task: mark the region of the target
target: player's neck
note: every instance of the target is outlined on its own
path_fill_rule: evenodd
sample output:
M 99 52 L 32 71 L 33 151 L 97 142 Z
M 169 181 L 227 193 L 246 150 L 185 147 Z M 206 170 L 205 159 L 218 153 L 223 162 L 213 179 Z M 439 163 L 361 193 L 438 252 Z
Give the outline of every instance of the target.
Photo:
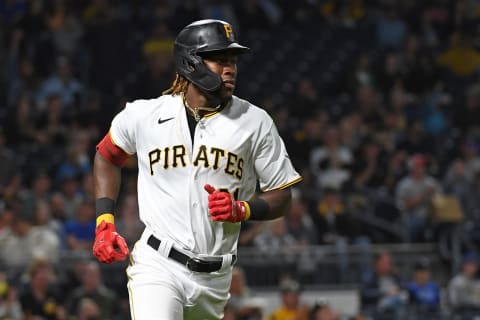
M 206 107 L 207 105 L 207 98 L 199 92 L 192 87 L 194 86 L 189 86 L 189 88 L 185 94 L 184 97 L 187 106 L 188 106 L 194 109 Z M 204 111 L 200 110 L 204 113 L 206 113 Z
M 216 111 L 217 107 L 212 105 L 208 100 L 206 96 L 199 91 L 194 85 L 190 85 L 187 90 L 183 97 L 185 106 L 190 114 L 195 117 L 198 122 L 200 118 L 211 112 Z

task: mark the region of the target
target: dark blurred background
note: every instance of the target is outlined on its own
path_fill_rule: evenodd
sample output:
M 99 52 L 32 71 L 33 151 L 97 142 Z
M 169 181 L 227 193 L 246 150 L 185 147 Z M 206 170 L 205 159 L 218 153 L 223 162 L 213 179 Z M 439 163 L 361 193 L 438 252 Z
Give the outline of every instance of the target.
M 182 27 L 195 20 L 209 18 L 224 19 L 233 25 L 241 43 L 251 47 L 253 53 L 240 57 L 237 95 L 267 110 L 276 122 L 294 164 L 305 180 L 295 188 L 291 210 L 285 219 L 263 223 L 244 223 L 239 241 L 239 257 L 232 284 L 232 297 L 224 319 L 393 319 L 473 319 L 480 314 L 480 281 L 477 275 L 480 234 L 480 2 L 473 0 L 401 0 L 251 0 L 239 1 L 201 0 L 171 1 L 135 0 L 0 0 L 0 319 L 129 319 L 125 264 L 99 265 L 90 254 L 96 222 L 91 170 L 95 146 L 108 130 L 111 119 L 128 101 L 158 97 L 174 80 L 173 39 Z M 116 226 L 132 248 L 143 226 L 139 223 L 136 193 L 136 164 L 134 158 L 123 171 L 123 185 L 116 215 Z

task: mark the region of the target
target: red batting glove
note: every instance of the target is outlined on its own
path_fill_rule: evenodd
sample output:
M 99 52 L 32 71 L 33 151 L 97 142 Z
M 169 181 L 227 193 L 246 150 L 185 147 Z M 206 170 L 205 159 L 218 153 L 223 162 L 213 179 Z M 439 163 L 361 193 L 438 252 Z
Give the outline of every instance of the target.
M 109 264 L 112 263 L 125 260 L 129 252 L 128 247 L 123 237 L 118 234 L 114 224 L 103 221 L 96 227 L 95 233 L 96 235 L 93 247 L 93 253 L 96 258 L 101 262 Z
M 210 216 L 213 221 L 226 221 L 234 223 L 244 221 L 249 218 L 249 209 L 247 204 L 243 201 L 235 201 L 229 192 L 221 191 L 216 190 L 212 185 L 206 184 L 203 188 L 209 193 L 208 200 L 208 204 Z

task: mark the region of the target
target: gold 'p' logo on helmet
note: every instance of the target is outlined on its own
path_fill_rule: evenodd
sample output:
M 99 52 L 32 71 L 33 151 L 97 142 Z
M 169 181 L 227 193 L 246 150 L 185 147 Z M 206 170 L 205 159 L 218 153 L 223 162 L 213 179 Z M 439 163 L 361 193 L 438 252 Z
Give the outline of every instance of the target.
M 231 35 L 233 32 L 233 31 L 232 27 L 228 24 L 224 24 L 223 26 L 225 30 L 226 38 L 229 39 Z

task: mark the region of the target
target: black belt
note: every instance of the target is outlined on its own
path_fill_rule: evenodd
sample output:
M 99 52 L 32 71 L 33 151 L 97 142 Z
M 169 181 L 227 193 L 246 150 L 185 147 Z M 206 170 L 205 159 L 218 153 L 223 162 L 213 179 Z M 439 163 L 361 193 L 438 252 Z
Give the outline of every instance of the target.
M 168 257 L 187 267 L 190 270 L 196 272 L 211 273 L 220 270 L 222 266 L 223 258 L 219 257 L 210 257 L 206 259 L 202 259 L 194 257 L 190 257 L 184 254 L 173 247 L 169 251 Z M 151 234 L 147 241 L 147 244 L 157 251 L 162 241 Z M 232 255 L 232 259 L 231 266 L 235 263 L 236 259 L 236 255 Z

